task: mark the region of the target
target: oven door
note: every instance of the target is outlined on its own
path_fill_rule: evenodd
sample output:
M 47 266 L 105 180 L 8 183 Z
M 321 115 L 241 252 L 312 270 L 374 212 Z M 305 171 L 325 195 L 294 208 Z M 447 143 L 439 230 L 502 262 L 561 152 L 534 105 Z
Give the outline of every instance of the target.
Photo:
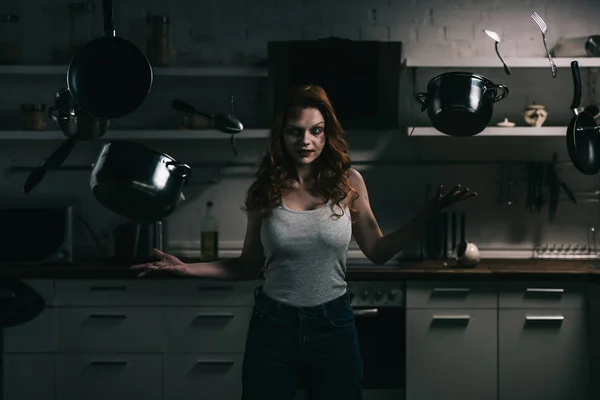
M 382 306 L 378 307 L 353 307 L 358 333 L 361 352 L 363 359 L 364 391 L 364 400 L 400 400 L 405 398 L 405 385 L 406 381 L 405 364 L 405 308 L 394 306 Z

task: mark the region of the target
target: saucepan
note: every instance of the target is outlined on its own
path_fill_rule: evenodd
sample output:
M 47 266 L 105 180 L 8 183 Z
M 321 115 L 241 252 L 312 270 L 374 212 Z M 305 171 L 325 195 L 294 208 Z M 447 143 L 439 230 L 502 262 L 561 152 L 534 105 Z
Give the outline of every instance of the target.
M 431 79 L 428 84 L 426 93 L 417 93 L 416 99 L 422 107 L 421 112 L 426 110 L 433 125 L 438 131 L 451 136 L 465 137 L 477 135 L 487 127 L 493 115 L 493 108 L 495 103 L 503 99 L 509 94 L 509 90 L 505 85 L 495 84 L 487 78 L 478 74 L 467 72 L 448 72 Z
M 188 165 L 178 162 L 172 157 L 141 144 L 127 141 L 116 141 L 102 146 L 96 158 L 90 177 L 90 186 L 93 194 L 97 201 L 108 209 L 122 216 L 141 222 L 154 222 L 162 220 L 175 210 L 180 200 L 184 199 L 182 191 L 192 171 Z

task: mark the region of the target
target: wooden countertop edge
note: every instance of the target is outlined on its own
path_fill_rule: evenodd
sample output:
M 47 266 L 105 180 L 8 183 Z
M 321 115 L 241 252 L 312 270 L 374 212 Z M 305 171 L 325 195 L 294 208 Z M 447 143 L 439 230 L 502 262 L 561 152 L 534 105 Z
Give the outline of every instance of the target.
M 594 278 L 600 278 L 600 268 L 590 268 L 591 260 L 483 260 L 475 267 L 468 268 L 452 265 L 446 266 L 447 260 L 428 260 L 424 261 L 410 261 L 402 262 L 403 266 L 392 267 L 388 266 L 382 267 L 367 264 L 350 266 L 347 272 L 347 280 L 368 279 L 425 279 L 438 278 L 443 279 L 471 277 L 476 278 L 522 278 L 526 277 L 579 279 L 587 277 Z M 69 265 L 2 266 L 0 264 L 0 276 L 8 275 L 24 279 L 135 279 L 137 273 L 128 269 L 128 264 L 105 260 L 82 261 Z M 160 278 L 165 279 L 191 279 L 162 273 L 144 279 Z M 199 260 L 184 260 L 190 262 L 196 262 Z

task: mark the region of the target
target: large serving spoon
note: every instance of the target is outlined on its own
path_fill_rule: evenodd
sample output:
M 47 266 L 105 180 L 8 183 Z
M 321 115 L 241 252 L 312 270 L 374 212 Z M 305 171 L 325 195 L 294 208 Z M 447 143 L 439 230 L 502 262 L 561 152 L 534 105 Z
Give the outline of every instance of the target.
M 504 72 L 508 75 L 512 74 L 509 68 L 505 62 L 500 54 L 499 49 L 499 44 L 501 40 L 500 36 L 495 32 L 490 30 L 483 30 L 484 33 L 489 37 L 495 41 L 495 50 L 497 55 L 501 61 L 504 67 Z

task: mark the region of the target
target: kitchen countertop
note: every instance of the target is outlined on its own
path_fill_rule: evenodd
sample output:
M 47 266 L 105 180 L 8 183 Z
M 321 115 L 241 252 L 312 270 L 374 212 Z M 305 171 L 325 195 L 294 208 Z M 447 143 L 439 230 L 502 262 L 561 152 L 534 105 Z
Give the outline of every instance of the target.
M 380 267 L 366 263 L 357 264 L 349 262 L 347 280 L 405 280 L 488 279 L 540 279 L 581 280 L 592 279 L 600 282 L 600 268 L 589 267 L 593 264 L 600 265 L 600 261 L 590 260 L 490 259 L 481 261 L 476 267 L 468 268 L 457 268 L 452 260 L 399 261 L 397 266 L 388 265 Z M 128 269 L 128 264 L 111 260 L 82 260 L 69 265 L 32 265 L 26 266 L 6 265 L 0 266 L 0 276 L 9 275 L 25 279 L 130 279 L 136 277 L 136 273 Z M 191 279 L 186 277 L 180 277 L 165 273 L 157 273 L 144 279 L 166 278 L 173 279 Z M 186 262 L 197 262 L 200 260 L 185 259 Z M 443 265 L 448 261 L 448 266 Z

